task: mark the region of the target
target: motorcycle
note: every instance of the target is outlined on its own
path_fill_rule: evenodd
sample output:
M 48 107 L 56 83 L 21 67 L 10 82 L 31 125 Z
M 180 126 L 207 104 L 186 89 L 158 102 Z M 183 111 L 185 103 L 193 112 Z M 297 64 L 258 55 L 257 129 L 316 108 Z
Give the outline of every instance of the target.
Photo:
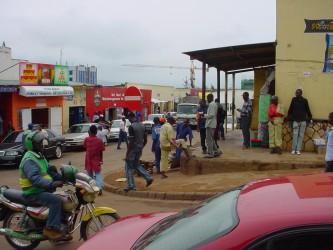
M 63 174 L 63 178 L 64 185 L 73 187 L 75 188 L 53 192 L 57 195 L 62 198 L 62 216 L 61 220 L 68 235 L 60 241 L 69 241 L 73 239 L 72 235 L 75 230 L 80 228 L 80 239 L 86 240 L 94 234 L 120 218 L 115 209 L 104 207 L 96 207 L 94 201 L 100 190 L 95 180 L 84 173 L 75 173 L 75 180 L 66 180 Z M 20 250 L 33 249 L 37 247 L 41 241 L 48 240 L 42 233 L 45 226 L 49 211 L 48 207 L 28 203 L 24 197 L 22 190 L 11 189 L 3 185 L 0 189 L 0 221 L 3 221 L 3 228 L 0 228 L 0 235 L 4 235 L 8 243 L 13 247 Z M 75 169 L 75 167 L 70 165 L 62 165 L 62 173 L 64 166 L 69 166 Z

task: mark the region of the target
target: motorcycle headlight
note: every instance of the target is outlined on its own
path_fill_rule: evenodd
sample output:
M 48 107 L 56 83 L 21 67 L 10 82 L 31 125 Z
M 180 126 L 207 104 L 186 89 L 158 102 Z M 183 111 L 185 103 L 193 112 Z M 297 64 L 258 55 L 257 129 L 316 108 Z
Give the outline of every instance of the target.
M 19 155 L 19 152 L 17 151 L 7 151 L 6 154 L 6 156 L 15 156 Z
M 96 194 L 94 193 L 85 193 L 83 196 L 84 201 L 89 202 L 91 202 L 95 200 L 96 196 Z

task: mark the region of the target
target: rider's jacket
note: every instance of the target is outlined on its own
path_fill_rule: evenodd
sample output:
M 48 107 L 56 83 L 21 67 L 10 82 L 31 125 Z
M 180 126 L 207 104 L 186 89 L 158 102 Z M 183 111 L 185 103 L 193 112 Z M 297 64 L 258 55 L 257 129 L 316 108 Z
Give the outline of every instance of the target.
M 25 175 L 23 169 L 24 164 L 29 160 L 31 160 L 36 163 L 35 164 L 39 166 L 40 170 L 39 172 L 42 177 L 47 180 L 51 180 L 52 182 L 52 177 L 48 174 L 47 169 L 48 171 L 48 163 L 46 159 L 37 154 L 32 151 L 27 151 L 22 159 L 19 167 L 20 177 L 20 184 L 23 191 L 24 195 L 28 195 L 32 194 L 39 193 L 46 191 L 47 190 L 33 186 L 29 180 Z

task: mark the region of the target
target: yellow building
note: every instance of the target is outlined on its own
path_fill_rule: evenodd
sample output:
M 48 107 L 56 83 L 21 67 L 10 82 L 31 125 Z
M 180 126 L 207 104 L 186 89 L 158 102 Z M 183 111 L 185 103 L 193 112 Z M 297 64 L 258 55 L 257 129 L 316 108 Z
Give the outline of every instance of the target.
M 333 0 L 322 0 L 318 1 L 312 0 L 276 0 L 276 34 L 277 38 L 276 55 L 276 93 L 280 98 L 279 102 L 283 103 L 287 111 L 291 100 L 295 95 L 295 90 L 299 88 L 303 90 L 303 95 L 309 102 L 310 107 L 314 120 L 327 120 L 328 113 L 333 111 L 332 108 L 331 94 L 333 90 L 333 73 L 323 73 L 325 59 L 326 43 L 325 38 L 327 33 L 333 35 Z M 318 20 L 331 19 L 331 26 L 320 32 L 305 32 L 306 28 L 306 24 L 305 19 L 310 20 Z

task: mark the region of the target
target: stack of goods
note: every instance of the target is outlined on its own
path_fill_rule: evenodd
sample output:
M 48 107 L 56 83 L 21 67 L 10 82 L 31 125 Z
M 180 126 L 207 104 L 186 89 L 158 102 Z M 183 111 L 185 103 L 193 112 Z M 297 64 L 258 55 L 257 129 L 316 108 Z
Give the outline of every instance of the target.
M 251 139 L 251 147 L 261 147 L 262 140 L 258 139 Z
M 263 140 L 261 144 L 261 147 L 264 148 L 269 148 L 269 140 Z

